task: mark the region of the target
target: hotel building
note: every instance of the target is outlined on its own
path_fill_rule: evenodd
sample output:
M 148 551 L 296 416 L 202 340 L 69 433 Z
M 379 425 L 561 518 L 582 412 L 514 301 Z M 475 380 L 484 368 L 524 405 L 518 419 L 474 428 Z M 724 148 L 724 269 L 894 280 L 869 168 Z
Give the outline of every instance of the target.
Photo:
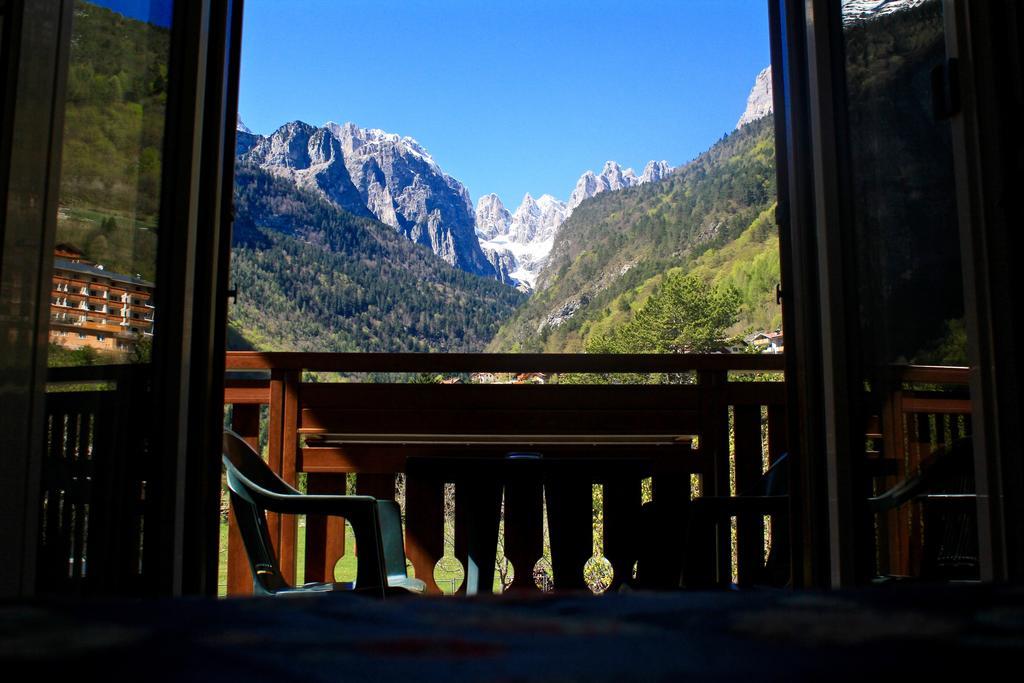
M 152 337 L 154 318 L 153 294 L 154 284 L 135 276 L 108 271 L 102 266 L 84 259 L 79 251 L 61 245 L 55 252 L 52 290 L 50 296 L 50 325 L 49 338 L 51 342 L 73 350 L 88 347 L 107 352 L 128 354 L 135 350 L 140 341 Z

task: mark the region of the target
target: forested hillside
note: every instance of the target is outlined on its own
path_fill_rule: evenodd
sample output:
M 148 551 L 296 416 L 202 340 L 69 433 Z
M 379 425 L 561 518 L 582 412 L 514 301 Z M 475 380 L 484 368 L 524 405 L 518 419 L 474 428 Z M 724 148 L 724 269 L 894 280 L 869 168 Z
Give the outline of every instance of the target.
M 525 295 L 494 280 L 473 275 L 454 268 L 426 248 L 410 242 L 388 226 L 371 219 L 356 217 L 313 195 L 253 167 L 242 165 L 236 168 L 236 220 L 231 273 L 240 294 L 231 311 L 232 338 L 237 346 L 249 346 L 265 350 L 328 351 L 480 351 Z
M 492 351 L 585 351 L 588 340 L 608 333 L 631 320 L 672 269 L 695 273 L 707 282 L 738 290 L 738 317 L 730 327 L 734 332 L 778 325 L 781 319 L 773 297 L 778 275 L 778 241 L 773 212 L 775 197 L 774 146 L 771 117 L 766 117 L 729 134 L 692 162 L 659 182 L 598 195 L 582 203 L 561 227 L 546 268 L 540 275 L 537 293 L 502 328 L 489 347 Z
M 140 274 L 151 281 L 155 276 L 156 220 L 159 207 L 160 170 L 166 100 L 169 30 L 130 18 L 81 0 L 75 4 L 68 74 L 57 241 L 74 245 L 85 253 L 86 257 L 114 271 Z

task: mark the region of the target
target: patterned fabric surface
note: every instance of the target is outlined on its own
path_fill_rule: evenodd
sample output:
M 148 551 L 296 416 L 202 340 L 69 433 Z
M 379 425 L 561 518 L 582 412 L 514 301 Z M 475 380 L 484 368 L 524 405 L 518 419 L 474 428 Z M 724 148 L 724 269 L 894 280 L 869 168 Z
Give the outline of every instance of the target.
M 0 664 L 6 681 L 40 679 L 47 674 L 71 676 L 77 681 L 103 677 L 113 680 L 274 681 L 644 681 L 696 679 L 757 680 L 806 679 L 856 680 L 965 675 L 984 678 L 1008 665 L 1017 671 L 1024 655 L 1024 589 L 974 586 L 954 588 L 899 587 L 835 593 L 782 592 L 503 596 L 474 599 L 410 597 L 383 602 L 342 594 L 267 599 L 57 602 L 0 605 Z

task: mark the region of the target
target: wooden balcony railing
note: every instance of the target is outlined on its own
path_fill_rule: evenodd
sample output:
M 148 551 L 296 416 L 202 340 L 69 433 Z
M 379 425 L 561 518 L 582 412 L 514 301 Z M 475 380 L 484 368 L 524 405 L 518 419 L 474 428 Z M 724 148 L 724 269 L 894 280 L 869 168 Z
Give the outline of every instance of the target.
M 917 471 L 928 456 L 938 448 L 972 434 L 971 401 L 968 386 L 970 370 L 966 367 L 928 366 L 892 366 L 890 372 L 872 392 L 879 414 L 869 421 L 867 432 L 874 468 L 873 495 L 890 489 Z M 876 520 L 877 574 L 895 576 L 921 576 L 925 514 L 919 505 L 908 505 L 877 516 Z
M 343 492 L 348 474 L 355 474 L 357 491 L 394 498 L 396 474 L 406 473 L 406 542 L 416 573 L 437 590 L 431 575 L 443 548 L 441 493 L 445 482 L 456 481 L 455 552 L 466 546 L 465 520 L 477 510 L 493 510 L 493 483 L 477 479 L 463 463 L 500 459 L 509 450 L 532 450 L 569 464 L 558 477 L 544 479 L 557 587 L 581 587 L 577 566 L 591 554 L 591 483 L 604 484 L 604 551 L 619 581 L 630 574 L 635 555 L 641 480 L 649 476 L 668 531 L 660 541 L 665 563 L 677 562 L 684 534 L 679 518 L 690 494 L 725 495 L 751 488 L 767 464 L 786 449 L 785 384 L 767 376 L 783 369 L 781 356 L 423 355 L 228 353 L 225 403 L 232 406 L 231 425 L 258 445 L 262 410 L 271 466 L 293 484 L 303 472 L 311 492 Z M 146 581 L 142 550 L 146 484 L 155 469 L 148 443 L 148 365 L 51 368 L 46 399 L 45 455 L 42 465 L 39 591 L 88 594 L 121 591 Z M 912 473 L 935 447 L 972 432 L 967 368 L 901 367 L 869 392 L 879 412 L 866 427 L 877 493 Z M 313 382 L 306 373 L 437 373 L 502 372 L 687 374 L 692 383 L 667 385 L 443 385 Z M 530 586 L 532 565 L 541 555 L 542 500 L 539 480 L 527 477 L 504 483 L 505 553 L 517 571 L 514 586 Z M 923 516 L 912 507 L 877 516 L 879 573 L 915 575 L 920 562 Z M 755 578 L 764 556 L 764 524 L 739 524 L 734 550 L 727 535 L 719 545 L 719 581 L 731 579 L 733 558 L 740 583 Z M 344 535 L 336 520 L 307 519 L 304 580 L 328 579 L 344 549 Z M 251 591 L 249 570 L 237 535 L 229 534 L 229 593 Z M 272 520 L 285 571 L 294 579 L 297 561 L 295 519 Z
M 326 354 L 229 352 L 225 403 L 232 406 L 231 426 L 255 445 L 259 441 L 261 406 L 267 406 L 267 450 L 270 467 L 293 485 L 304 472 L 310 493 L 344 492 L 346 475 L 356 474 L 356 491 L 393 499 L 397 474 L 405 474 L 406 547 L 416 574 L 435 593 L 434 568 L 443 553 L 442 491 L 445 483 L 456 482 L 455 552 L 466 545 L 466 519 L 492 516 L 495 530 L 503 483 L 505 555 L 514 565 L 516 587 L 532 585 L 531 569 L 541 556 L 542 480 L 545 489 L 555 582 L 558 588 L 580 588 L 592 544 L 591 493 L 593 483 L 604 485 L 604 554 L 613 566 L 616 584 L 631 574 L 636 558 L 642 480 L 650 476 L 659 513 L 673 518 L 697 491 L 724 496 L 753 487 L 768 464 L 785 451 L 785 383 L 764 377 L 729 377 L 733 371 L 782 374 L 784 358 L 770 355 L 720 355 Z M 622 373 L 686 375 L 691 383 L 657 384 L 419 384 L 303 381 L 305 372 L 366 373 Z M 304 581 L 330 580 L 336 562 L 345 553 L 343 528 L 333 520 L 306 519 Z M 499 482 L 482 480 L 472 462 L 495 462 L 513 450 L 539 451 L 548 461 L 566 463 L 553 475 Z M 744 526 L 737 535 L 737 570 L 740 581 L 753 576 L 764 560 L 765 528 L 760 524 Z M 285 576 L 295 580 L 297 531 L 294 519 L 272 519 L 271 526 Z M 247 593 L 252 583 L 241 542 L 232 524 L 229 532 L 228 594 Z M 684 530 L 676 521 L 674 537 L 664 539 L 663 563 L 679 562 Z M 730 549 L 728 536 L 720 543 L 724 580 L 729 581 Z M 239 377 L 240 371 L 264 373 L 262 378 Z

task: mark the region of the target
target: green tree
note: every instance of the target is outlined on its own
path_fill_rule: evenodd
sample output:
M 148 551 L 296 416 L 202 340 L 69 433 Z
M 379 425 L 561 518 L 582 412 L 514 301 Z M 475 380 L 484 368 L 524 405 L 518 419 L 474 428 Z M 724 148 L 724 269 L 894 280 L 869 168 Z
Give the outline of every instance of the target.
M 696 276 L 671 271 L 664 279 L 659 289 L 648 300 L 631 321 L 609 334 L 592 339 L 586 346 L 589 353 L 700 353 L 718 350 L 722 346 L 726 329 L 737 322 L 741 300 L 739 293 L 731 286 L 711 286 Z

